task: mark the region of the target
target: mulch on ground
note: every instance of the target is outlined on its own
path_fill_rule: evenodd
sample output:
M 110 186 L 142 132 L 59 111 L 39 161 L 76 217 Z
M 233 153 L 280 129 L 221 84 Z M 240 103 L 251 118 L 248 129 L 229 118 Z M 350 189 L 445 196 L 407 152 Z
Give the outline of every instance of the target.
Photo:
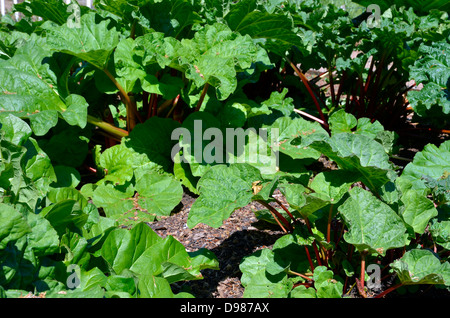
M 200 223 L 192 229 L 188 228 L 186 224 L 190 208 L 195 199 L 192 195 L 185 193 L 182 201 L 178 208 L 179 211 L 174 213 L 170 216 L 149 224 L 152 229 L 163 238 L 171 235 L 184 245 L 188 252 L 192 252 L 202 248 L 208 249 L 215 254 L 219 262 L 220 270 L 202 270 L 203 280 L 183 282 L 173 285 L 174 292 L 188 290 L 197 298 L 242 298 L 244 290 L 240 283 L 240 274 L 239 265 L 242 259 L 260 249 L 271 247 L 278 238 L 285 233 L 277 227 L 272 227 L 268 224 L 261 223 L 255 216 L 253 211 L 265 208 L 257 203 L 253 203 L 243 208 L 237 210 L 217 229 Z

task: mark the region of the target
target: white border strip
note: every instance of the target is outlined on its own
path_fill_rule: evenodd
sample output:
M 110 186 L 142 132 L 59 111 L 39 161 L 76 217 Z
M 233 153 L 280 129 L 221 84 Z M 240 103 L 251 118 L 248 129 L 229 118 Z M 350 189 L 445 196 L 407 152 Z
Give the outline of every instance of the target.
M 5 0 L 0 0 L 1 1 L 0 4 L 0 8 L 1 14 L 2 16 L 6 14 L 5 4 Z

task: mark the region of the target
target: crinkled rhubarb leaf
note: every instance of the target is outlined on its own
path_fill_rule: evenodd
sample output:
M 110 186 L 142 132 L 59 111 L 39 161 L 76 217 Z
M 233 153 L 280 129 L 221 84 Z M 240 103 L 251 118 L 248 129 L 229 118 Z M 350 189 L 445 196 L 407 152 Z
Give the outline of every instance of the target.
M 307 158 L 318 159 L 320 156 L 320 151 L 308 146 L 313 142 L 323 140 L 328 137 L 328 133 L 321 127 L 319 123 L 308 121 L 302 118 L 297 118 L 293 119 L 289 117 L 280 117 L 271 126 L 267 128 L 274 140 L 273 141 L 278 146 L 278 150 L 294 159 L 303 159 Z M 277 133 L 278 137 L 276 140 L 273 130 L 278 129 Z
M 202 22 L 202 18 L 198 13 L 194 7 L 194 2 L 183 0 L 163 0 L 161 1 L 147 1 L 146 5 L 140 4 L 140 8 L 136 15 L 140 24 L 146 28 L 150 28 L 160 32 L 164 32 L 165 35 L 179 38 L 189 32 L 193 24 Z
M 450 171 L 450 141 L 444 141 L 439 147 L 435 145 L 431 144 L 426 145 L 422 151 L 416 153 L 411 163 L 407 164 L 402 174 L 399 178 L 398 182 L 402 182 L 404 184 L 403 188 L 408 187 L 418 190 L 427 190 L 427 179 L 432 179 L 436 180 L 446 178 L 446 177 Z
M 253 193 L 252 184 L 257 181 L 262 181 L 261 175 L 258 169 L 248 164 L 233 164 L 229 166 L 223 165 L 217 165 L 210 168 L 202 177 L 198 182 L 197 187 L 200 194 L 192 206 L 188 218 L 187 225 L 191 228 L 200 223 L 215 227 L 221 226 L 223 221 L 229 217 L 235 209 L 245 206 L 250 203 L 254 194 Z
M 22 13 L 28 17 L 36 16 L 40 17 L 45 21 L 49 20 L 61 25 L 67 22 L 70 17 L 75 18 L 75 14 L 79 14 L 83 13 L 89 9 L 85 6 L 81 6 L 76 2 L 71 2 L 67 3 L 63 1 L 55 0 L 44 1 L 42 0 L 34 0 L 20 3 L 14 6 L 14 9 Z
M 161 174 L 152 171 L 148 171 L 144 174 L 136 176 L 135 185 L 127 183 L 122 186 L 116 186 L 109 183 L 100 185 L 93 191 L 92 196 L 94 204 L 99 207 L 103 207 L 107 216 L 116 219 L 124 224 L 135 223 L 138 221 L 144 221 L 151 222 L 158 216 L 169 215 L 175 206 L 181 201 L 183 192 L 181 184 L 170 175 L 166 174 Z
M 26 220 L 20 212 L 16 210 L 11 206 L 0 202 L 0 214 L 2 221 L 0 228 L 0 248 L 4 249 L 8 243 L 8 242 L 17 240 L 24 236 L 32 230 L 26 221 Z
M 131 22 L 133 18 L 133 13 L 138 10 L 138 2 L 141 1 L 134 0 L 130 1 L 120 0 L 100 0 L 95 2 L 95 6 L 100 9 L 107 11 L 123 19 L 127 22 Z
M 319 266 L 315 268 L 313 277 L 314 281 L 314 286 L 317 291 L 317 298 L 341 298 L 343 293 L 343 283 L 334 279 L 333 271 L 329 270 L 324 266 Z
M 185 71 L 186 77 L 194 82 L 197 87 L 202 87 L 207 83 L 216 88 L 216 95 L 219 100 L 224 100 L 230 96 L 237 88 L 237 80 L 236 76 L 238 72 L 242 72 L 252 67 L 252 63 L 256 62 L 258 58 L 258 47 L 248 35 L 244 36 L 229 29 L 226 25 L 217 23 L 212 25 L 208 25 L 196 32 L 193 39 L 181 39 L 182 46 L 177 53 L 178 57 L 178 63 Z
M 88 137 L 84 135 L 86 131 L 83 131 L 77 127 L 67 127 L 64 129 L 59 129 L 59 131 L 55 130 L 54 134 L 48 139 L 40 140 L 40 145 L 45 152 L 49 155 L 55 165 L 56 164 L 74 167 L 79 167 L 84 161 L 88 153 Z
M 448 250 L 450 250 L 450 221 L 440 221 L 438 222 L 437 220 L 433 222 L 430 225 L 429 229 L 432 235 L 434 242 L 442 246 Z
M 50 223 L 60 236 L 62 236 L 67 226 L 74 225 L 77 227 L 82 227 L 86 222 L 88 218 L 87 214 L 83 212 L 81 205 L 76 200 L 70 199 L 66 199 L 58 202 L 43 209 L 42 214 Z
M 372 123 L 369 118 L 364 117 L 357 119 L 353 114 L 347 113 L 343 110 L 339 110 L 331 115 L 328 122 L 330 126 L 331 134 L 343 133 L 344 132 L 349 133 L 360 134 L 368 136 L 378 141 L 382 132 L 387 133 L 382 126 L 379 121 L 375 121 Z
M 144 122 L 146 123 L 136 125 L 130 134 L 124 140 L 125 146 L 132 149 L 135 152 L 139 154 L 145 154 L 150 162 L 159 166 L 166 171 L 170 171 L 173 164 L 172 157 L 172 150 L 177 141 L 172 139 L 172 132 L 181 125 L 179 123 L 171 119 L 156 117 L 152 117 Z
M 183 122 L 181 129 L 173 132 L 172 136 L 178 144 L 174 151 L 177 149 L 181 150 L 177 163 L 188 163 L 193 176 L 200 177 L 212 166 L 225 163 L 224 143 L 225 143 L 223 132 L 220 129 L 220 123 L 215 116 L 207 112 L 194 112 L 187 117 Z
M 245 288 L 244 297 L 255 298 L 286 298 L 288 295 L 293 283 L 288 281 L 286 273 L 282 272 L 276 275 L 272 275 L 267 272 L 266 268 L 269 264 L 274 262 L 274 253 L 268 249 L 264 249 L 256 252 L 251 255 L 244 258 L 239 266 L 242 273 L 241 282 Z
M 50 51 L 45 48 L 44 41 L 36 37 L 32 37 L 26 44 L 18 49 L 13 57 L 6 61 L 0 61 L 0 111 L 10 113 L 22 118 L 27 118 L 30 120 L 31 128 L 36 135 L 44 135 L 48 130 L 56 125 L 58 120 L 58 116 L 62 117 L 71 125 L 77 125 L 83 128 L 86 126 L 87 118 L 87 109 L 88 105 L 83 96 L 72 94 L 63 99 L 58 90 L 57 76 L 49 69 L 49 64 L 43 63 L 43 59 L 51 55 Z
M 290 50 L 293 46 L 300 45 L 300 39 L 293 31 L 293 22 L 285 14 L 275 14 L 256 10 L 256 2 L 255 0 L 241 2 L 233 6 L 229 13 L 225 17 L 229 27 L 233 30 L 241 34 L 248 35 L 263 46 L 267 50 L 284 57 L 286 50 Z
M 434 205 L 432 201 L 418 191 L 411 189 L 402 194 L 401 198 L 402 204 L 399 208 L 399 213 L 402 217 L 405 222 L 408 226 L 412 227 L 415 233 L 423 234 L 430 220 L 434 217 L 438 215 L 438 212 Z
M 8 141 L 16 145 L 20 146 L 32 135 L 32 131 L 26 122 L 19 118 L 11 114 L 5 113 L 0 113 L 0 126 L 4 134 L 3 138 Z
M 435 42 L 430 45 L 422 44 L 419 48 L 418 52 L 422 55 L 422 59 L 417 60 L 410 70 L 411 74 L 411 78 L 415 80 L 416 84 L 423 83 L 423 89 L 416 91 L 412 91 L 408 93 L 408 99 L 415 112 L 420 118 L 432 120 L 433 124 L 439 127 L 446 127 L 450 121 L 450 98 L 449 94 L 450 72 L 450 45 L 447 40 L 439 42 Z
M 10 202 L 28 207 L 29 209 L 34 210 L 41 197 L 45 196 L 49 189 L 51 184 L 57 179 L 52 165 L 50 159 L 44 151 L 40 148 L 35 139 L 29 137 L 25 142 L 23 137 L 22 139 L 23 146 L 17 146 L 3 138 L 3 130 L 0 136 L 0 148 L 2 160 L 0 162 L 0 184 L 2 202 Z M 7 138 L 13 140 L 18 140 L 13 136 L 9 135 Z
M 131 148 L 126 147 L 124 143 L 106 149 L 100 156 L 98 163 L 98 168 L 102 170 L 104 177 L 96 183 L 101 185 L 102 183 L 111 182 L 116 185 L 123 185 L 127 181 L 131 181 L 136 172 L 145 173 L 145 171 L 162 171 L 161 167 L 154 162 L 148 160 L 148 158 L 145 154 L 136 152 Z
M 407 240 L 406 228 L 402 219 L 386 204 L 379 200 L 369 192 L 358 187 L 356 187 L 349 191 L 350 196 L 338 209 L 348 228 L 348 232 L 344 234 L 345 241 L 355 246 L 358 251 L 362 252 L 377 253 L 384 256 L 389 249 L 406 246 Z
M 397 274 L 402 284 L 406 285 L 417 284 L 442 284 L 448 286 L 450 285 L 450 262 L 443 262 L 431 251 L 423 249 L 414 249 L 405 253 L 402 258 L 393 262 L 390 266 Z
M 330 171 L 326 171 L 318 173 L 314 178 L 309 187 L 316 192 L 314 193 L 322 194 L 329 198 L 328 201 L 333 204 L 337 204 L 342 198 L 349 189 L 350 185 L 355 182 L 355 177 L 343 170 L 334 170 Z
M 47 21 L 42 27 L 47 31 L 46 41 L 47 45 L 50 49 L 72 55 L 86 61 L 101 70 L 106 68 L 111 54 L 118 44 L 120 34 L 115 27 L 110 27 L 111 20 L 106 18 L 102 18 L 96 13 L 92 12 L 81 16 L 80 27 L 71 27 L 66 24 L 59 26 Z
M 368 187 L 371 191 L 376 192 L 382 186 L 388 182 L 393 171 L 384 147 L 379 143 L 366 135 L 347 133 L 339 133 L 323 141 L 314 141 L 309 147 L 319 151 L 330 159 L 336 162 L 340 168 L 353 174 Z

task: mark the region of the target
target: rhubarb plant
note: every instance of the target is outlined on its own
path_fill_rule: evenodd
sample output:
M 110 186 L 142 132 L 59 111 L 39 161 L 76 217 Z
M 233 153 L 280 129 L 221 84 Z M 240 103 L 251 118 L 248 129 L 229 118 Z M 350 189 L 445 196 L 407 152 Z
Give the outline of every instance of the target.
M 0 208 L 2 219 L 0 230 L 0 261 L 2 269 L 0 284 L 3 297 L 16 297 L 25 296 L 29 293 L 53 297 L 192 297 L 187 293 L 173 294 L 170 284 L 176 281 L 202 279 L 200 270 L 206 268 L 217 268 L 217 260 L 211 252 L 203 249 L 189 254 L 181 244 L 172 237 L 162 239 L 143 222 L 136 222 L 132 230 L 120 228 L 117 220 L 101 215 L 95 203 L 89 201 L 76 187 L 79 182 L 74 178 L 67 186 L 65 181 L 73 170 L 53 168 L 49 157 L 39 146 L 35 139 L 31 137 L 32 131 L 26 122 L 12 115 L 2 116 L 0 185 L 2 190 Z M 143 196 L 138 199 L 157 205 L 157 209 L 171 208 L 145 197 L 143 193 L 156 194 L 150 188 L 164 189 L 159 182 L 168 182 L 154 178 L 139 181 L 136 186 Z M 134 254 L 132 262 L 128 264 L 122 262 Z M 103 201 L 109 197 L 104 194 Z M 158 281 L 157 287 L 153 281 Z
M 28 0 L 14 6 L 14 10 L 21 13 L 21 21 L 14 21 L 12 13 L 0 19 L 0 216 L 0 296 L 13 297 L 43 293 L 48 297 L 193 297 L 188 293 L 173 294 L 171 283 L 202 278 L 202 269 L 220 269 L 214 254 L 204 249 L 189 253 L 174 237 L 160 238 L 147 224 L 172 216 L 187 190 L 196 196 L 186 223 L 191 229 L 201 223 L 217 228 L 237 210 L 255 202 L 262 208 L 254 213 L 261 221 L 277 225 L 283 233 L 271 249 L 265 248 L 243 258 L 240 266 L 245 297 L 344 297 L 354 289 L 363 297 L 381 297 L 402 286 L 428 284 L 449 288 L 449 141 L 425 145 L 411 160 L 397 155 L 409 120 L 418 120 L 418 129 L 435 130 L 444 135 L 448 119 L 448 6 L 441 1 L 380 3 L 380 15 L 375 24 L 369 22 L 366 1 L 168 1 L 94 1 L 95 9 L 79 6 L 77 2 Z M 374 288 L 369 269 L 375 266 L 383 273 Z M 395 284 L 379 291 L 389 276 L 396 280 Z
M 243 273 L 242 282 L 246 290 L 244 295 L 250 297 L 340 297 L 344 296 L 352 279 L 362 297 L 368 297 L 366 268 L 370 264 L 381 267 L 392 267 L 396 273 L 396 264 L 389 260 L 396 255 L 403 255 L 406 249 L 413 254 L 432 249 L 438 263 L 441 256 L 444 267 L 433 267 L 431 275 L 448 275 L 446 259 L 448 252 L 442 243 L 448 218 L 448 202 L 436 193 L 442 193 L 447 174 L 447 141 L 438 148 L 432 145 L 417 154 L 413 162 L 407 165 L 402 173 L 396 171 L 388 156 L 389 148 L 382 145 L 384 139 L 378 139 L 381 126 L 360 120 L 364 128 L 348 133 L 345 123 L 356 129 L 356 118 L 349 114 L 339 113 L 334 116 L 331 136 L 324 136 L 323 132 L 317 131 L 303 138 L 299 136 L 288 141 L 292 146 L 299 137 L 304 142 L 303 147 L 317 150 L 336 163 L 337 169 L 313 174 L 304 171 L 305 178 L 293 173 L 262 175 L 256 166 L 247 164 L 215 165 L 198 182 L 199 198 L 191 208 L 188 225 L 193 226 L 200 222 L 216 227 L 235 210 L 253 201 L 263 204 L 267 210 L 256 215 L 263 220 L 272 219 L 271 223 L 278 224 L 287 234 L 276 242 L 271 250 L 261 250 L 243 260 L 240 267 Z M 327 287 L 328 292 L 322 291 L 321 279 L 315 274 L 318 269 L 328 271 L 333 284 Z M 273 192 L 277 187 L 284 196 L 285 204 L 273 196 Z M 434 161 L 422 160 L 434 151 Z M 448 286 L 448 282 L 443 279 L 434 284 Z M 302 159 L 290 158 L 301 165 Z M 401 285 L 409 284 L 402 279 Z M 433 184 L 428 180 L 437 180 Z M 422 284 L 429 283 L 423 279 Z

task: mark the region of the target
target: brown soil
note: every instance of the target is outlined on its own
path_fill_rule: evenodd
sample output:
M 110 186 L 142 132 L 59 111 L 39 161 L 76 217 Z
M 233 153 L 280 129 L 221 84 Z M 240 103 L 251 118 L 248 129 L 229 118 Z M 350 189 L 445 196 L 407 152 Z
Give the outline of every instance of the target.
M 189 194 L 185 193 L 176 213 L 150 224 L 151 228 L 162 237 L 171 235 L 184 245 L 188 252 L 192 252 L 202 248 L 210 249 L 216 256 L 219 262 L 220 270 L 202 270 L 203 278 L 202 280 L 173 284 L 174 291 L 179 292 L 187 289 L 198 298 L 242 298 L 244 290 L 240 283 L 240 274 L 239 265 L 243 257 L 247 256 L 260 249 L 271 247 L 276 240 L 285 233 L 278 227 L 272 227 L 267 223 L 261 224 L 252 212 L 263 208 L 260 204 L 254 203 L 237 210 L 218 228 L 213 228 L 204 224 L 200 224 L 191 229 L 187 227 L 186 223 L 190 207 L 196 198 Z

